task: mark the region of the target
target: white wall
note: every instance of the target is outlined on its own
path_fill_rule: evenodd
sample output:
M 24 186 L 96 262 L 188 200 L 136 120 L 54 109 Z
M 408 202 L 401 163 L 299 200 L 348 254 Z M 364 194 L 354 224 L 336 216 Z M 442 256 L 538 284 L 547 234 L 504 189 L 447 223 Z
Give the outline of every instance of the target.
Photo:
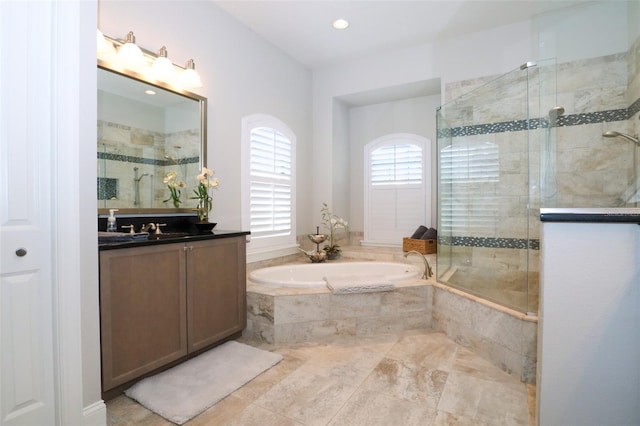
M 240 152 L 241 116 L 258 113 L 270 114 L 285 122 L 297 135 L 297 160 L 300 165 L 311 164 L 311 75 L 310 71 L 240 24 L 210 1 L 134 1 L 102 0 L 99 4 L 99 26 L 105 35 L 122 39 L 129 30 L 134 31 L 139 46 L 154 51 L 166 44 L 169 58 L 176 64 L 184 65 L 188 59 L 193 58 L 204 85 L 193 92 L 208 98 L 208 154 L 207 165 L 214 170 L 221 183 L 214 197 L 213 217 L 222 229 L 241 229 Z M 297 221 L 300 229 L 310 229 L 309 195 L 312 173 L 300 173 L 297 178 Z
M 614 2 L 608 1 L 571 8 L 566 10 L 542 15 L 537 19 L 537 29 L 539 33 L 538 46 L 538 59 L 558 58 L 558 62 L 566 62 L 609 55 L 627 51 L 628 47 L 635 37 L 630 38 L 630 32 L 637 33 L 637 21 L 627 20 L 630 6 L 636 2 L 628 2 L 624 1 Z
M 543 226 L 541 258 L 541 303 L 539 312 L 537 390 L 538 422 L 542 425 L 637 425 L 640 421 L 640 333 L 640 227 L 633 223 L 562 223 L 544 222 Z
M 351 148 L 351 160 L 347 166 L 335 162 L 335 151 L 342 151 L 343 139 L 336 139 L 333 127 L 337 115 L 344 113 L 334 99 L 352 94 L 436 79 L 441 79 L 441 84 L 482 76 L 503 74 L 532 59 L 534 50 L 533 23 L 527 21 L 445 41 L 392 51 L 313 71 L 313 106 L 314 140 L 313 151 L 314 165 L 321 166 L 323 170 L 315 170 L 314 175 L 328 175 L 337 180 L 343 180 L 344 172 L 343 167 L 350 167 L 351 185 L 348 205 L 343 205 L 345 198 L 344 194 L 335 194 L 337 185 L 327 185 L 325 180 L 315 179 L 313 183 L 313 205 L 319 205 L 324 201 L 330 203 L 335 211 L 350 211 L 348 219 L 353 224 L 352 231 L 362 231 L 362 186 L 353 178 L 362 179 L 362 157 L 356 158 Z M 441 103 L 434 97 L 425 108 L 425 114 L 410 125 L 419 127 L 428 125 L 423 119 L 436 121 L 434 108 Z M 435 123 L 432 132 L 423 135 L 432 139 L 435 151 Z M 433 155 L 432 167 L 435 172 L 437 155 Z M 432 205 L 436 204 L 434 189 Z M 429 110 L 433 110 L 431 118 L 425 118 L 431 114 Z M 431 217 L 436 218 L 435 209 Z M 360 171 L 353 169 L 359 167 Z
M 365 145 L 377 138 L 393 133 L 410 133 L 423 136 L 431 140 L 431 158 L 435 157 L 436 131 L 436 109 L 440 104 L 440 95 L 418 97 L 399 101 L 350 108 L 349 123 L 350 175 L 350 221 L 351 229 L 362 231 L 364 227 L 364 153 Z M 435 196 L 430 206 L 433 223 L 416 225 L 436 226 L 436 209 Z M 435 163 L 432 163 L 430 173 L 433 185 L 431 193 L 435 195 L 435 184 L 436 176 Z

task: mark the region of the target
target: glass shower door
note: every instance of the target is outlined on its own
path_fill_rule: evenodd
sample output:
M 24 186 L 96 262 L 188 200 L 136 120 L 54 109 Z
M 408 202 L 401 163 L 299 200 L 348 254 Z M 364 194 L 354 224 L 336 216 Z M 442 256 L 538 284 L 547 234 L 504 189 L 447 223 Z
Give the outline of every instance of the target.
M 442 106 L 437 114 L 438 178 L 438 230 L 439 234 L 437 280 L 522 312 L 529 312 L 532 308 L 529 304 L 530 285 L 538 285 L 530 282 L 529 251 L 539 248 L 530 242 L 530 156 L 531 144 L 529 132 L 538 128 L 540 121 L 531 118 L 531 110 L 538 110 L 539 99 L 531 94 L 537 92 L 531 71 L 535 64 L 527 64 L 483 85 Z

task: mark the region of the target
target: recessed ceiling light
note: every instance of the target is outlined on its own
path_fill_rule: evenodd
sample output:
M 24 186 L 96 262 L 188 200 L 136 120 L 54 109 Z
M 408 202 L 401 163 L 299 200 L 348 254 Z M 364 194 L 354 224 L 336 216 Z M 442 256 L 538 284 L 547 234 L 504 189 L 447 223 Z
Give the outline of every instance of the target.
M 150 90 L 146 90 L 145 93 L 149 95 L 155 95 L 156 93 L 155 91 L 148 89 Z
M 332 25 L 334 29 L 341 30 L 345 29 L 349 27 L 349 22 L 345 19 L 340 18 L 333 21 Z

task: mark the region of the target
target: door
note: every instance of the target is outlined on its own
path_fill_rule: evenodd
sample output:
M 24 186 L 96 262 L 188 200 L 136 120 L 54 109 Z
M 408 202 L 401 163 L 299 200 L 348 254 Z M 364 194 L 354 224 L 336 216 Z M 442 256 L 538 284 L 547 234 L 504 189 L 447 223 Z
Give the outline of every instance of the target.
M 50 100 L 52 96 L 51 73 L 51 20 L 53 5 L 48 2 L 0 2 L 0 366 L 0 423 L 4 425 L 35 424 L 55 424 L 53 304 L 52 272 L 51 189 L 51 154 L 46 148 L 51 146 Z

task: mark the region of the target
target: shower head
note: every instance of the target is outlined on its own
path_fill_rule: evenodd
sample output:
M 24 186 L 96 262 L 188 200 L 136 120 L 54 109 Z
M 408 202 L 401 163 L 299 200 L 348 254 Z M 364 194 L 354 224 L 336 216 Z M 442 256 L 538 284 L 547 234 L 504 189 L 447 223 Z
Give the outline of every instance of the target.
M 638 137 L 631 136 L 627 134 L 622 133 L 615 131 L 608 131 L 604 133 L 603 132 L 603 136 L 608 138 L 619 137 L 626 139 L 640 146 L 640 139 L 638 139 Z
M 549 112 L 549 127 L 552 127 L 557 126 L 557 122 L 559 117 L 563 115 L 565 111 L 564 107 L 560 106 L 556 106 L 552 108 L 551 108 Z
M 560 106 L 554 106 L 549 112 L 549 114 L 550 118 L 555 119 L 560 116 L 564 114 L 565 110 L 564 107 Z

